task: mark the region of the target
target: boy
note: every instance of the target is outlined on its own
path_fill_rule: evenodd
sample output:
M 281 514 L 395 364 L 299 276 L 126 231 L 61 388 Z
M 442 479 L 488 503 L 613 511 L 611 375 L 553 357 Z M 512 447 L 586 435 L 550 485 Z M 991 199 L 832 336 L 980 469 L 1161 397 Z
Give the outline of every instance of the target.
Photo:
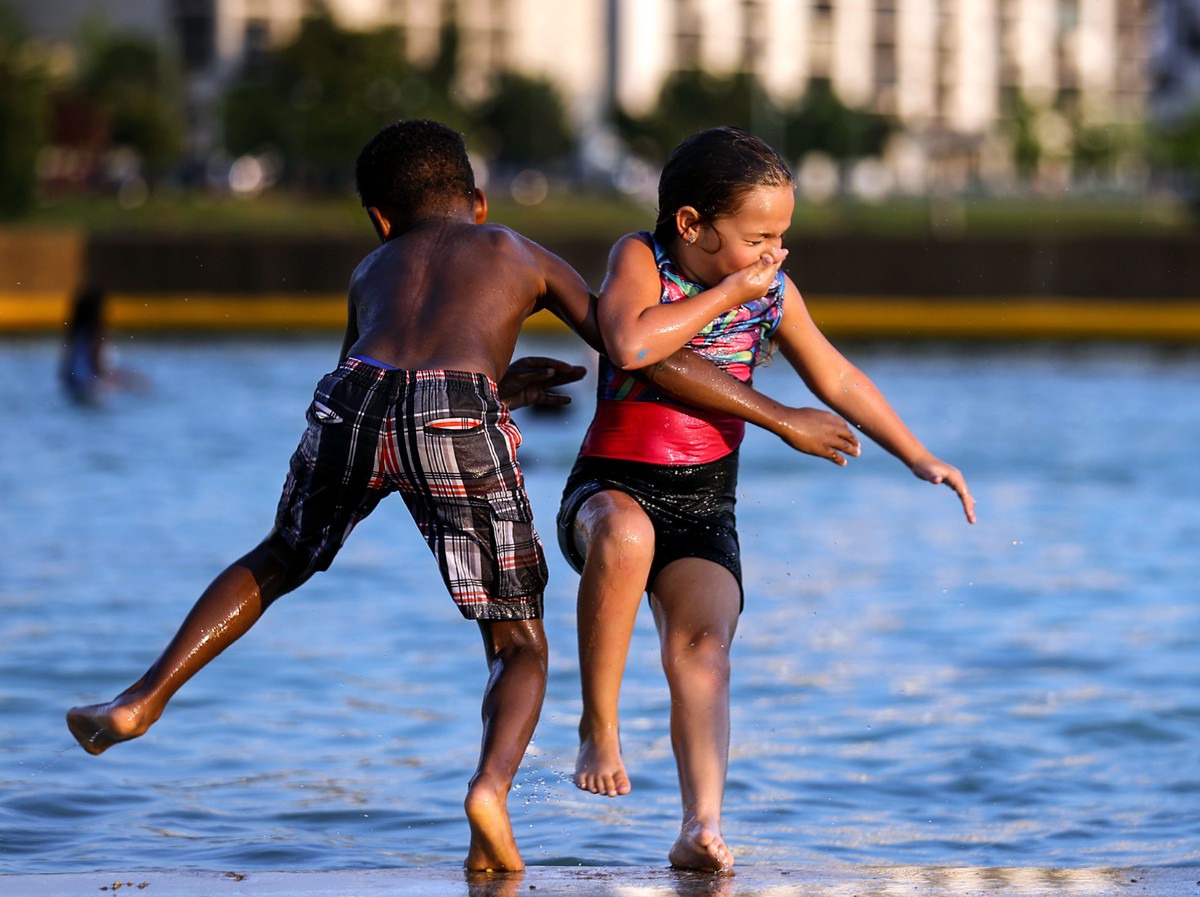
M 509 418 L 509 406 L 546 398 L 540 387 L 579 378 L 584 371 L 545 359 L 515 364 L 499 389 L 525 317 L 547 306 L 596 346 L 594 300 L 580 276 L 559 258 L 505 227 L 486 224 L 486 198 L 476 187 L 461 135 L 433 121 L 404 121 L 385 128 L 365 146 L 355 166 L 358 192 L 382 244 L 362 261 L 351 278 L 347 327 L 339 367 L 320 381 L 307 414 L 308 425 L 290 464 L 273 529 L 261 543 L 221 573 L 202 594 L 173 639 L 141 679 L 111 702 L 71 709 L 66 718 L 81 747 L 94 754 L 146 732 L 181 685 L 252 627 L 271 603 L 328 566 L 352 529 L 387 493 L 399 491 L 436 558 L 446 587 L 464 617 L 478 621 L 490 670 L 483 698 L 483 736 L 480 757 L 464 803 L 472 837 L 465 863 L 470 870 L 518 870 L 524 867 L 510 825 L 506 799 L 542 708 L 548 654 L 540 616 L 547 569 L 515 454 L 521 436 Z M 732 410 L 779 432 L 797 447 L 843 445 L 854 438 L 836 416 L 814 410 L 809 416 L 761 399 L 706 362 L 682 352 L 656 371 L 661 386 L 691 400 Z

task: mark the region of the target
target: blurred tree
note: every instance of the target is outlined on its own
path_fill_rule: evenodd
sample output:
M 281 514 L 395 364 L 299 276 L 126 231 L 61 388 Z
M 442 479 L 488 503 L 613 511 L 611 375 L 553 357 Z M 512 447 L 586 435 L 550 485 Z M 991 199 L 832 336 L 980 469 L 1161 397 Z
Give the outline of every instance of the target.
M 423 117 L 434 118 L 461 129 L 466 119 L 451 90 L 452 65 L 445 63 L 456 51 L 456 34 L 444 33 L 439 57 L 428 71 L 413 70 L 405 61 L 401 33 L 392 27 L 363 32 L 344 29 L 326 12 L 304 19 L 293 42 L 248 65 L 225 95 L 223 113 L 226 149 L 234 155 L 273 149 L 282 156 L 285 178 L 301 186 L 342 189 L 349 159 L 355 158 L 364 141 L 384 124 L 400 118 Z
M 501 165 L 523 166 L 549 166 L 572 152 L 574 140 L 563 101 L 555 88 L 548 80 L 531 78 L 513 73 L 503 73 L 498 79 L 493 92 L 474 112 L 475 122 L 480 130 L 475 135 Z
M 27 41 L 20 23 L 4 6 L 0 6 L 0 217 L 14 217 L 30 210 L 36 197 L 36 158 L 44 139 L 47 82 L 44 70 L 35 48 Z
M 73 79 L 59 85 L 53 96 L 53 143 L 59 148 L 81 153 L 92 160 L 82 168 L 89 170 L 99 169 L 101 156 L 113 150 L 133 150 L 137 171 L 124 171 L 119 177 L 137 176 L 150 181 L 173 168 L 185 152 L 187 128 L 184 112 L 182 80 L 174 64 L 149 37 L 129 34 L 114 34 L 96 19 L 83 34 L 79 70 Z
M 776 136 L 779 112 L 753 76 L 747 73 L 739 73 L 729 77 L 720 77 L 701 71 L 678 71 L 668 77 L 661 90 L 655 109 L 645 117 L 633 117 L 618 111 L 614 119 L 618 131 L 639 155 L 661 162 L 680 141 L 699 130 L 725 125 L 740 127 L 757 134 L 775 145 L 782 152 Z
M 801 158 L 811 152 L 821 152 L 837 160 L 845 160 L 877 156 L 881 154 L 894 126 L 885 116 L 848 107 L 839 98 L 828 79 L 814 78 L 810 82 L 804 95 L 793 107 L 785 111 L 785 143 L 787 151 L 793 158 Z
M 1173 184 L 1190 208 L 1194 218 L 1200 220 L 1200 105 L 1189 114 L 1183 115 L 1172 121 L 1159 123 L 1150 129 L 1147 140 L 1147 155 L 1153 168 Z
M 1036 177 L 1042 156 L 1042 147 L 1037 132 L 1037 122 L 1038 110 L 1020 92 L 1010 91 L 1002 98 L 1003 118 L 1011 142 L 1014 166 L 1019 177 L 1028 181 Z
M 1075 174 L 1099 182 L 1110 182 L 1114 179 L 1121 160 L 1137 147 L 1137 135 L 1132 127 L 1117 125 L 1100 126 L 1076 123 L 1073 128 L 1071 153 Z
M 77 88 L 83 99 L 98 109 L 108 125 L 109 146 L 132 148 L 140 157 L 147 177 L 162 174 L 180 160 L 185 146 L 186 123 L 184 119 L 181 81 L 172 61 L 165 56 L 151 39 L 135 35 L 115 35 L 100 33 L 86 40 Z

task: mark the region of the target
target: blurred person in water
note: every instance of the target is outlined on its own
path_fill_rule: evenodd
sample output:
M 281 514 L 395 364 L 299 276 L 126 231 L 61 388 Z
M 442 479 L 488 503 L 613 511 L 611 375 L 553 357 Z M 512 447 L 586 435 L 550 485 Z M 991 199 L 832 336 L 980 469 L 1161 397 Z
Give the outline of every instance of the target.
M 93 406 L 100 404 L 112 393 L 122 390 L 141 392 L 148 389 L 149 382 L 145 376 L 135 371 L 118 367 L 116 363 L 115 352 L 108 338 L 106 322 L 106 292 L 96 285 L 86 285 L 79 290 L 73 298 L 70 318 L 67 322 L 59 370 L 61 383 L 67 396 L 76 404 Z

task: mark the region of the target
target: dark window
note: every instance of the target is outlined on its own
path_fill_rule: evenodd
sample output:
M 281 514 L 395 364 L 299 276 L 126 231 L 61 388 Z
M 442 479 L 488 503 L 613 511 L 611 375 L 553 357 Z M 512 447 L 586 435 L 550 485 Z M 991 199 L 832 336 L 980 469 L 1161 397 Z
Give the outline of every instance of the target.
M 215 19 L 214 0 L 175 0 L 173 7 L 174 13 L 173 17 L 180 56 L 185 71 L 192 72 L 211 67 L 215 60 Z

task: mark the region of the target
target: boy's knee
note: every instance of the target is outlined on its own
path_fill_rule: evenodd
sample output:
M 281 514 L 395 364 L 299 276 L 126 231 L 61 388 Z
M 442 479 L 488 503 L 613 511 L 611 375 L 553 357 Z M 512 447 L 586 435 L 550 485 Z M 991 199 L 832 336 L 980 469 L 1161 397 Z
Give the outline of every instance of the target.
M 278 598 L 297 588 L 305 582 L 316 572 L 305 557 L 293 549 L 277 530 L 273 529 L 262 542 L 241 559 L 240 563 L 248 568 L 258 583 L 265 607 Z
M 548 661 L 548 647 L 541 619 L 528 620 L 500 621 L 480 621 L 480 626 L 489 657 L 513 657 L 517 656 L 539 660 L 544 666 Z

